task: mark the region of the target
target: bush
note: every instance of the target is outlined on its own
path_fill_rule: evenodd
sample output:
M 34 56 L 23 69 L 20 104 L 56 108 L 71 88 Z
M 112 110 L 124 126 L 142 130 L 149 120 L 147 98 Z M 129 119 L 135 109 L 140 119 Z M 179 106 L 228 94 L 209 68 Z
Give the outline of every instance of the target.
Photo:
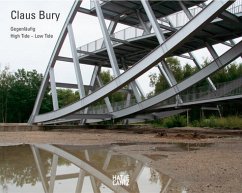
M 187 122 L 186 124 L 186 116 L 176 115 L 174 116 L 168 117 L 163 119 L 162 122 L 162 126 L 167 128 L 178 127 L 182 127 L 186 126 Z
M 197 127 L 203 127 L 220 128 L 238 128 L 242 129 L 242 118 L 238 117 L 239 116 L 234 116 L 219 118 L 217 118 L 213 116 L 209 117 L 211 118 L 201 120 L 200 122 L 198 121 L 197 120 L 192 122 L 192 126 Z

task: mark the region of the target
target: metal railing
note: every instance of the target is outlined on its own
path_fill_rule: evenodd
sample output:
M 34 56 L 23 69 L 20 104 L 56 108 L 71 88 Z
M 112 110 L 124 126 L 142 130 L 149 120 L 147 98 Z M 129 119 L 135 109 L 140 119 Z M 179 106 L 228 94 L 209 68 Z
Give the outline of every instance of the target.
M 212 89 L 208 86 L 210 85 L 193 88 L 190 88 L 180 94 L 181 97 L 183 101 L 183 103 L 199 101 L 208 99 L 212 99 L 220 97 L 230 96 L 241 95 L 242 93 L 242 77 L 238 78 L 238 79 L 227 82 L 215 84 L 217 89 L 216 91 L 210 90 Z M 88 112 L 90 114 L 102 114 L 109 113 L 107 108 L 105 104 L 101 104 L 103 105 L 91 106 L 89 107 Z M 114 112 L 123 109 L 127 107 L 126 101 L 119 101 L 121 102 L 116 102 L 112 103 L 112 105 Z M 176 96 L 174 96 L 160 103 L 160 106 L 173 105 L 177 104 Z M 133 105 L 137 104 L 136 100 L 132 99 L 130 102 L 129 106 L 133 106 Z
M 144 30 L 134 27 L 130 27 L 125 29 L 117 32 L 110 36 L 112 37 L 121 40 L 126 40 L 139 37 L 143 35 L 143 32 Z M 94 52 L 103 48 L 105 48 L 104 40 L 105 39 L 101 38 L 99 39 L 98 39 L 85 45 L 81 46 L 78 50 L 89 52 Z M 118 42 L 112 41 L 113 46 L 114 45 L 118 43 L 120 42 Z M 87 55 L 85 54 L 80 54 L 80 56 Z
M 119 31 L 113 34 L 111 37 L 122 40 L 130 40 L 138 37 L 143 36 L 144 29 L 143 31 L 142 29 L 135 27 L 129 27 L 127 28 Z M 189 21 L 187 17 L 183 11 L 181 11 L 167 16 L 175 28 L 179 28 L 186 24 Z M 103 38 L 101 38 L 94 41 L 80 47 L 78 49 L 82 51 L 90 52 L 94 52 L 103 48 L 105 48 L 105 46 Z M 242 0 L 236 0 L 232 5 L 227 8 L 228 11 L 234 14 L 241 13 L 242 13 Z M 192 15 L 194 16 L 198 14 L 202 9 L 203 8 L 197 7 L 189 9 Z M 94 5 L 93 1 L 90 1 L 90 6 L 95 6 Z M 113 46 L 119 42 L 112 41 Z M 87 54 L 81 54 L 78 56 L 83 56 Z M 102 2 L 104 1 L 99 1 Z

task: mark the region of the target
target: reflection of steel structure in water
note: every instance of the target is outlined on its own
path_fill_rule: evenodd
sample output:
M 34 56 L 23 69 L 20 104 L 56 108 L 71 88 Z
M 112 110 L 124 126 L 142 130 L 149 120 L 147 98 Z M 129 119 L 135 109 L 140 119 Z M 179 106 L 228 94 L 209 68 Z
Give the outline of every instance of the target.
M 76 193 L 81 193 L 82 191 L 85 176 L 89 176 L 90 178 L 92 188 L 94 193 L 100 192 L 100 188 L 101 182 L 113 191 L 123 193 L 140 192 L 139 187 L 137 184 L 137 181 L 145 166 L 145 165 L 151 161 L 151 159 L 143 155 L 125 154 L 130 158 L 134 159 L 136 164 L 132 171 L 132 175 L 130 177 L 129 186 L 117 186 L 113 185 L 112 177 L 107 173 L 107 169 L 113 156 L 117 154 L 111 150 L 107 152 L 102 168 L 98 169 L 96 165 L 94 164 L 94 160 L 90 160 L 89 152 L 86 148 L 85 152 L 85 156 L 83 159 L 73 155 L 73 154 L 58 147 L 51 145 L 47 145 L 38 144 L 34 145 L 30 145 L 32 150 L 36 164 L 41 180 L 45 193 L 53 193 L 55 184 L 57 180 L 62 179 L 77 178 Z M 58 162 L 59 157 L 63 158 L 73 164 L 80 168 L 80 172 L 70 175 L 56 175 Z M 53 153 L 52 164 L 49 178 L 46 175 L 43 165 L 39 150 L 49 151 L 52 155 Z M 172 180 L 170 177 L 159 192 L 166 192 Z M 117 171 L 120 168 L 116 168 Z
M 41 85 L 29 123 L 55 123 L 82 120 L 82 123 L 88 123 L 106 120 L 131 117 L 132 115 L 143 114 L 148 108 L 151 112 L 153 107 L 168 99 L 176 97 L 175 105 L 179 105 L 184 103 L 181 93 L 205 78 L 211 88 L 211 93 L 217 91 L 216 87 L 209 77 L 212 74 L 223 68 L 241 55 L 242 42 L 237 43 L 232 39 L 241 37 L 242 31 L 242 4 L 241 0 L 233 1 L 213 1 L 210 3 L 204 0 L 198 1 L 150 1 L 143 0 L 139 1 L 106 1 L 100 5 L 98 0 L 94 1 L 95 8 L 87 9 L 80 7 L 81 2 L 77 1 L 74 3 L 72 8 L 62 30 L 52 55 Z M 103 39 L 91 43 L 81 47 L 77 47 L 76 45 L 72 27 L 72 21 L 79 12 L 92 15 L 97 16 L 99 21 L 103 36 Z M 170 88 L 151 98 L 146 100 L 137 79 L 137 78 L 153 67 L 157 67 L 165 78 Z M 186 58 L 192 60 L 199 70 L 190 77 L 178 83 L 165 59 L 171 56 L 177 56 Z M 61 61 L 74 63 L 77 84 L 56 83 L 54 76 L 54 69 L 56 61 Z M 80 95 L 80 101 L 65 107 L 59 109 L 56 86 L 70 88 L 77 88 Z M 54 111 L 44 114 L 38 115 L 45 90 L 50 83 Z M 204 67 L 198 62 L 192 51 L 196 50 L 201 48 L 206 48 L 214 59 L 208 66 Z M 95 66 L 92 75 L 90 85 L 84 86 L 79 64 L 81 63 L 89 64 Z M 123 105 L 116 108 L 110 103 L 109 96 L 112 92 L 127 92 L 127 98 Z M 99 76 L 100 71 L 102 67 L 111 67 L 115 78 L 104 87 Z M 68 34 L 72 53 L 72 57 L 64 57 L 59 55 L 63 42 Z M 106 106 L 101 113 L 92 113 L 92 105 L 100 99 L 104 99 Z M 218 43 L 222 43 L 232 48 L 219 57 L 213 45 Z M 114 32 L 118 23 L 125 24 L 133 27 L 114 34 Z M 107 19 L 111 21 L 107 29 L 104 19 Z M 132 95 L 135 100 L 135 104 L 131 103 Z M 234 97 L 228 97 L 226 100 L 232 99 Z M 128 35 L 130 30 L 132 35 Z M 191 106 L 194 101 L 190 101 Z M 124 70 L 123 74 L 120 70 Z

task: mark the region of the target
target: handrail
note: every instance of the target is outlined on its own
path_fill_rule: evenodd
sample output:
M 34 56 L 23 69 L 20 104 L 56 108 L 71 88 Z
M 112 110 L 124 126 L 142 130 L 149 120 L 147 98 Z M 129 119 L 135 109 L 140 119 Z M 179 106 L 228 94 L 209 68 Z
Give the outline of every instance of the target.
M 136 27 L 129 27 L 122 30 L 116 32 L 111 36 L 117 39 L 124 40 L 128 40 L 139 37 L 143 36 L 143 34 L 144 30 Z M 175 28 L 179 28 L 186 24 L 189 20 L 188 19 L 183 11 L 181 11 L 172 14 L 166 17 L 170 19 Z M 94 52 L 103 48 L 105 48 L 105 44 L 103 44 L 103 38 L 101 38 L 86 44 L 78 48 L 78 50 L 89 52 Z M 232 5 L 227 8 L 227 9 L 230 13 L 235 14 L 242 13 L 242 0 L 236 0 Z M 188 9 L 190 10 L 192 15 L 194 16 L 198 14 L 202 9 L 203 8 L 197 7 L 196 7 Z M 120 42 L 118 42 L 112 41 L 113 46 L 114 45 L 118 43 Z M 84 56 L 87 54 L 79 54 L 79 56 Z
M 241 77 L 234 80 L 216 84 L 217 91 L 214 91 L 210 89 L 209 85 L 207 86 L 202 86 L 194 88 L 191 88 L 187 90 L 180 94 L 181 97 L 184 103 L 188 102 L 192 102 L 206 99 L 215 98 L 219 96 L 231 96 L 238 95 L 242 94 L 242 77 Z M 108 110 L 105 104 L 101 104 L 101 105 L 90 106 L 89 109 L 88 113 L 91 114 L 99 114 L 108 113 Z M 120 101 L 118 102 L 111 103 L 111 104 L 113 108 L 114 112 L 124 108 L 128 106 L 126 106 L 126 101 Z M 172 105 L 177 103 L 176 98 L 177 97 L 173 97 L 171 98 L 166 100 L 162 102 L 161 101 L 161 105 Z M 132 105 L 136 104 L 136 99 L 131 99 L 130 102 L 129 106 L 134 106 Z M 231 87 L 228 90 L 227 87 Z M 199 90 L 198 92 L 196 91 Z

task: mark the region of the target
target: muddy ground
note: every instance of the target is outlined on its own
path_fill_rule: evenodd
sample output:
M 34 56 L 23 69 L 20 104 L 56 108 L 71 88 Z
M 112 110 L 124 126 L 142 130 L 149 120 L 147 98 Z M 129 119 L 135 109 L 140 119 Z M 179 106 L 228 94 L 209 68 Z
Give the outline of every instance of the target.
M 61 144 L 84 145 L 101 145 L 110 144 L 115 146 L 118 150 L 128 152 L 134 154 L 139 154 L 156 157 L 160 155 L 161 159 L 154 159 L 149 164 L 161 172 L 169 176 L 184 186 L 189 193 L 199 193 L 203 192 L 212 193 L 242 193 L 242 130 L 224 130 L 197 128 L 184 128 L 164 129 L 138 127 L 130 129 L 100 129 L 94 128 L 90 129 L 74 129 L 64 130 L 56 129 L 48 131 L 28 131 L 6 132 L 0 132 L 0 144 L 39 143 Z M 172 192 L 171 188 L 168 192 Z

